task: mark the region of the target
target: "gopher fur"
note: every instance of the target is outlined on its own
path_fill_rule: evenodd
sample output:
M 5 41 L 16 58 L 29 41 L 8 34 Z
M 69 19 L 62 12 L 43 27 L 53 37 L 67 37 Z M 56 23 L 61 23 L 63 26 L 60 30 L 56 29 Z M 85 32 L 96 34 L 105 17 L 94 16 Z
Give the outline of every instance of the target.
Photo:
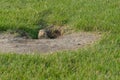
M 38 39 L 47 39 L 48 38 L 46 30 L 42 29 L 43 30 L 39 30 L 38 37 Z
M 58 30 L 45 30 L 43 29 L 39 31 L 38 35 L 38 39 L 49 39 L 47 38 L 51 39 L 54 39 L 60 36 L 61 36 L 61 32 Z

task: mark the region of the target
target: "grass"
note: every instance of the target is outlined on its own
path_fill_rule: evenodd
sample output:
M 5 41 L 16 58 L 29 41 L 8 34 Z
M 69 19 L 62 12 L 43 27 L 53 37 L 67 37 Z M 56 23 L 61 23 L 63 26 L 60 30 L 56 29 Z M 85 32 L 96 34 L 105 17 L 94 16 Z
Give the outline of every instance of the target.
M 52 25 L 56 25 L 60 26 L 63 25 L 67 25 L 71 28 L 77 31 L 97 31 L 106 32 L 103 37 L 102 40 L 95 44 L 94 46 L 77 50 L 78 51 L 66 51 L 48 55 L 37 55 L 39 54 L 31 55 L 27 55 L 7 54 L 1 53 L 0 56 L 0 80 L 55 80 L 119 80 L 120 78 L 120 44 L 120 14 L 119 16 L 120 10 L 120 1 L 118 0 L 92 0 L 94 1 L 88 0 L 53 0 L 8 0 L 0 0 L 0 31 L 13 30 L 23 30 L 29 33 L 30 36 L 35 37 L 36 37 L 38 30 L 47 26 Z

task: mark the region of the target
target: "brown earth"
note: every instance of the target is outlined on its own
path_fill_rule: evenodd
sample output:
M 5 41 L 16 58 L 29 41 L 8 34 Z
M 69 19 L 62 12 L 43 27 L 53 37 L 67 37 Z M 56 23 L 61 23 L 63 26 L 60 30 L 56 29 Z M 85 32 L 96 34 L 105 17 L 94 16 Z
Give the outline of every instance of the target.
M 72 50 L 80 48 L 85 46 L 86 45 L 91 44 L 98 40 L 99 40 L 101 35 L 97 33 L 96 33 L 81 32 L 77 33 L 73 33 L 68 35 L 59 36 L 61 37 L 54 39 L 25 39 L 21 37 L 16 37 L 13 35 L 12 34 L 0 33 L 0 52 L 7 53 L 9 52 L 14 53 L 21 53 L 19 54 L 26 53 L 48 53 L 57 51 L 68 50 Z

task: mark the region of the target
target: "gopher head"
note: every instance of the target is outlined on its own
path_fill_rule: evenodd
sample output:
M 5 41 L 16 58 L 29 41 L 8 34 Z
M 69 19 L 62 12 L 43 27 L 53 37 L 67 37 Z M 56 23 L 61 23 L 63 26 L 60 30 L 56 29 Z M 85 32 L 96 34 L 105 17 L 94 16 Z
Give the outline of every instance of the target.
M 44 39 L 48 38 L 46 30 L 43 29 L 39 31 L 38 35 L 38 39 Z

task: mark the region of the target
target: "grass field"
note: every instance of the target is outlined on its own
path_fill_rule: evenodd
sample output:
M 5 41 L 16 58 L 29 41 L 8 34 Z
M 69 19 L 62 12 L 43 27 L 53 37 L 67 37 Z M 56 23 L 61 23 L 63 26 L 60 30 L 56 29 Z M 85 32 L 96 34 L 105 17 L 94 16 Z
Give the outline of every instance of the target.
M 39 54 L 31 55 L 27 55 L 7 54 L 1 53 L 0 56 L 0 80 L 119 80 L 120 78 L 120 1 L 118 0 L 0 0 L 0 31 L 15 30 L 22 30 L 28 32 L 31 37 L 35 38 L 39 29 L 51 25 L 66 26 L 66 25 L 73 29 L 73 30 L 80 31 L 99 31 L 104 33 L 104 37 L 98 42 L 94 45 L 90 47 L 77 50 L 78 51 L 69 51 L 59 52 L 54 54 L 44 55 L 37 55 Z

